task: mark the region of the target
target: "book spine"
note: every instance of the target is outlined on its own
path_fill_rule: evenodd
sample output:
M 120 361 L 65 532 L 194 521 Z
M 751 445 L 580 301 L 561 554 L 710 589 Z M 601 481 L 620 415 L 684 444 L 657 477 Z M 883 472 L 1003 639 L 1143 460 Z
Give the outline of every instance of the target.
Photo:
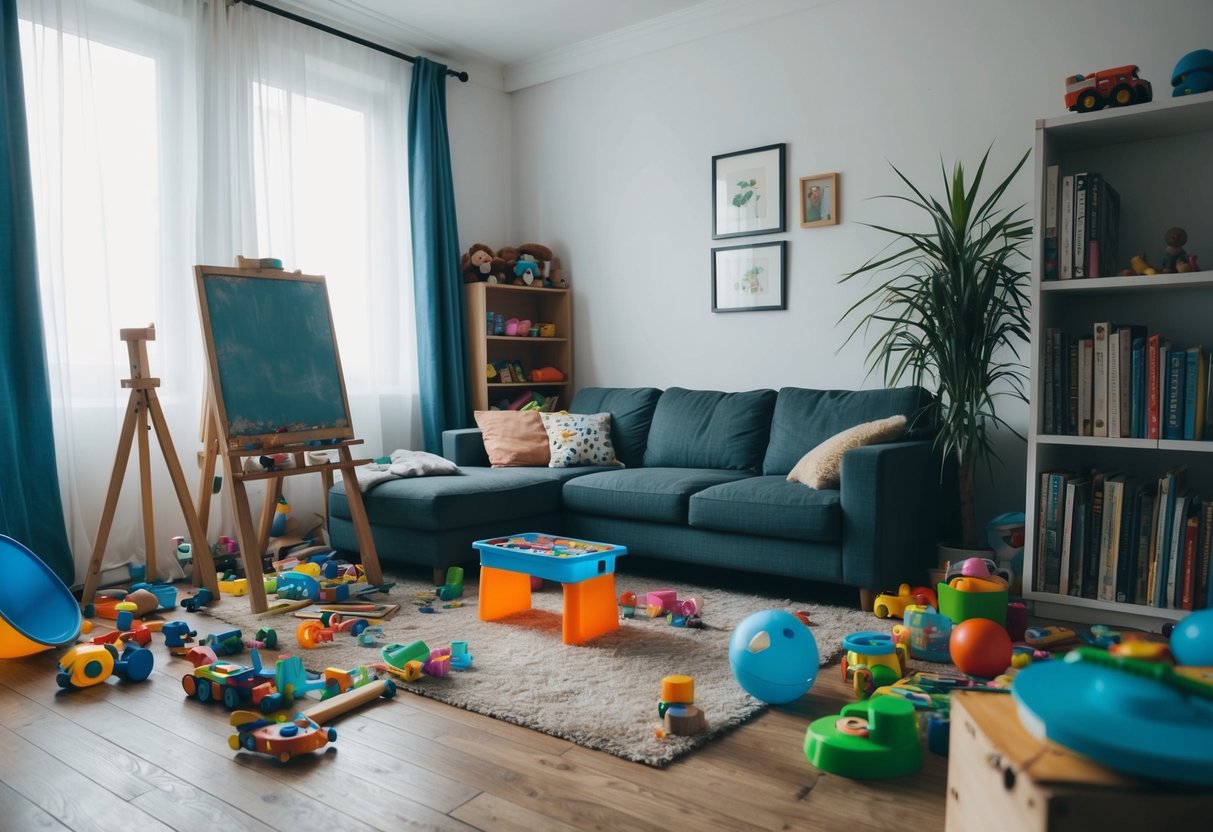
M 1142 496 L 1140 491 L 1133 482 L 1126 482 L 1122 495 L 1122 505 L 1117 554 L 1114 598 L 1118 602 L 1132 602 L 1136 569 L 1135 546 L 1138 528 L 1141 522 Z
M 1193 347 L 1185 351 L 1185 374 L 1184 378 L 1183 419 L 1182 435 L 1185 440 L 1196 440 L 1196 409 L 1197 383 L 1201 353 L 1201 347 Z
M 1183 403 L 1185 387 L 1186 359 L 1186 352 L 1179 350 L 1169 350 L 1168 355 L 1167 394 L 1166 417 L 1163 439 L 1179 440 L 1183 438 L 1183 430 L 1184 414 Z
M 1065 334 L 1059 329 L 1054 328 L 1053 333 L 1052 349 L 1053 375 L 1053 418 L 1054 432 L 1058 434 L 1064 434 L 1066 421 L 1066 387 L 1065 374 L 1067 362 L 1067 352 L 1064 346 Z
M 1092 278 L 1106 276 L 1100 271 L 1099 239 L 1102 235 L 1100 227 L 1102 207 L 1102 176 L 1097 173 L 1090 173 L 1087 179 L 1087 203 L 1085 227 L 1086 250 L 1085 267 L 1085 276 Z
M 1136 572 L 1134 586 L 1134 604 L 1147 604 L 1150 561 L 1150 549 L 1155 520 L 1156 489 L 1142 490 L 1141 514 L 1136 545 Z
M 1093 402 L 1092 409 L 1093 437 L 1108 437 L 1108 360 L 1110 323 L 1100 322 L 1093 325 Z
M 1100 573 L 1100 544 L 1102 535 L 1103 509 L 1106 494 L 1105 487 L 1105 478 L 1103 474 L 1096 473 L 1093 477 L 1090 520 L 1087 538 L 1087 549 L 1084 560 L 1084 572 L 1081 590 L 1081 597 L 1093 599 L 1097 597 Z
M 1115 601 L 1116 562 L 1119 539 L 1121 482 L 1110 478 L 1105 484 L 1105 492 L 1100 543 L 1099 580 L 1097 598 L 1104 601 Z
M 1056 434 L 1056 426 L 1054 422 L 1054 393 L 1053 376 L 1056 371 L 1053 362 L 1053 328 L 1047 328 L 1042 346 L 1041 358 L 1044 370 L 1043 375 L 1043 430 L 1045 434 Z
M 1066 435 L 1078 436 L 1078 400 L 1079 372 L 1078 368 L 1080 344 L 1076 339 L 1068 347 L 1066 370 L 1067 405 L 1066 410 Z
M 1073 278 L 1073 233 L 1074 211 L 1074 194 L 1075 176 L 1071 174 L 1063 177 L 1062 181 L 1061 204 L 1061 218 L 1059 248 L 1059 278 L 1064 281 Z
M 1122 434 L 1121 426 L 1122 420 L 1121 413 L 1121 355 L 1120 344 L 1122 333 L 1119 329 L 1111 328 L 1108 337 L 1107 377 L 1107 407 L 1108 411 L 1107 426 L 1107 436 L 1118 439 Z
M 1176 498 L 1170 530 L 1170 540 L 1168 544 L 1168 569 L 1164 600 L 1168 608 L 1178 608 L 1182 586 L 1182 564 L 1187 508 L 1187 498 L 1185 494 Z
M 1194 609 L 1194 597 L 1196 580 L 1197 558 L 1197 548 L 1199 529 L 1199 517 L 1191 516 L 1185 522 L 1184 552 L 1183 565 L 1183 583 L 1181 592 L 1180 605 L 1181 609 L 1190 611 Z
M 1145 336 L 1145 328 L 1137 324 L 1120 328 L 1117 345 L 1119 349 L 1118 373 L 1119 377 L 1118 384 L 1120 423 L 1120 433 L 1110 435 L 1125 438 L 1133 436 L 1131 418 L 1133 397 L 1132 392 L 1132 349 L 1135 341 Z
M 1074 540 L 1075 523 L 1074 518 L 1075 511 L 1078 507 L 1077 493 L 1079 485 L 1075 480 L 1066 484 L 1059 575 L 1059 587 L 1058 592 L 1063 595 L 1070 595 L 1070 571 L 1072 558 L 1071 554 Z
M 1135 338 L 1131 349 L 1130 390 L 1130 436 L 1136 438 L 1145 438 L 1146 434 L 1145 369 L 1145 340 L 1141 338 Z
M 1159 363 L 1160 335 L 1154 334 L 1147 337 L 1145 362 L 1146 380 L 1146 438 L 1155 439 L 1159 438 L 1160 423 L 1159 400 Z
M 1196 347 L 1197 355 L 1195 398 L 1195 406 L 1193 414 L 1194 430 L 1194 439 L 1198 441 L 1213 437 L 1206 430 L 1208 400 L 1209 392 L 1208 386 L 1209 380 L 1209 357 L 1202 347 Z
M 1060 473 L 1052 473 L 1049 482 L 1049 492 L 1046 521 L 1045 573 L 1044 592 L 1055 593 L 1059 592 L 1060 576 L 1060 556 L 1061 530 L 1060 526 L 1062 507 L 1061 502 L 1064 489 L 1064 475 Z
M 1166 514 L 1171 484 L 1171 475 L 1168 473 L 1159 478 L 1155 509 L 1154 527 L 1151 531 L 1150 547 L 1148 556 L 1147 595 L 1146 604 L 1152 606 L 1157 606 L 1157 600 L 1159 596 L 1158 585 L 1162 575 L 1161 556 Z
M 1084 563 L 1090 524 L 1091 480 L 1084 480 L 1075 491 L 1077 503 L 1074 509 L 1073 518 L 1074 526 L 1071 550 L 1070 571 L 1068 587 L 1068 595 L 1081 598 L 1084 572 Z
M 1075 178 L 1074 214 L 1073 275 L 1075 279 L 1087 277 L 1085 265 L 1086 243 L 1087 173 L 1078 173 Z
M 1045 553 L 1047 537 L 1047 516 L 1049 485 L 1052 474 L 1044 471 L 1041 475 L 1040 487 L 1037 502 L 1037 544 L 1034 552 L 1033 563 L 1033 589 L 1039 592 L 1044 590 L 1045 578 Z
M 1093 339 L 1088 337 L 1080 339 L 1079 346 L 1078 388 L 1078 436 L 1093 436 L 1092 413 L 1092 407 Z
M 1213 500 L 1207 500 L 1202 507 L 1201 537 L 1200 542 L 1201 561 L 1200 565 L 1201 587 L 1198 598 L 1203 600 L 1203 608 L 1213 608 L 1213 584 L 1210 580 L 1211 564 L 1213 560 Z
M 1058 235 L 1059 209 L 1059 165 L 1049 165 L 1046 170 L 1044 223 L 1043 276 L 1044 280 L 1055 280 L 1059 278 Z

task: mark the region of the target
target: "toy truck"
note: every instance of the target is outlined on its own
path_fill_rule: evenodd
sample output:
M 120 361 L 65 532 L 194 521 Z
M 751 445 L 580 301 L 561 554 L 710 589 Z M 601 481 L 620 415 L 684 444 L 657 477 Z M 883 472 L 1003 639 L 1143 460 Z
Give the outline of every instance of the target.
M 1152 88 L 1150 82 L 1138 77 L 1139 68 L 1135 65 L 1127 65 L 1098 71 L 1088 75 L 1079 74 L 1067 77 L 1065 100 L 1067 109 L 1083 113 L 1101 109 L 1106 106 L 1125 106 L 1137 103 L 1144 103 L 1152 100 Z

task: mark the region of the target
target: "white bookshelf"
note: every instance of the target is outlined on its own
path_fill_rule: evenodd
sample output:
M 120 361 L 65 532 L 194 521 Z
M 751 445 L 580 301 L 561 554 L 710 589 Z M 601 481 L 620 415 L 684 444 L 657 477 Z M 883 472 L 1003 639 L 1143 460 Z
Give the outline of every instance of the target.
M 1035 242 L 1031 296 L 1031 362 L 1024 574 L 1024 594 L 1039 617 L 1157 629 L 1163 622 L 1183 618 L 1185 611 L 1062 595 L 1035 590 L 1040 474 L 1055 469 L 1114 468 L 1137 476 L 1142 483 L 1152 483 L 1170 467 L 1188 466 L 1188 487 L 1206 499 L 1213 499 L 1213 442 L 1044 435 L 1044 369 L 1041 350 L 1047 328 L 1056 327 L 1073 337 L 1098 321 L 1145 325 L 1150 333 L 1159 332 L 1183 346 L 1213 347 L 1213 93 L 1036 121 L 1035 146 Z M 1050 165 L 1059 165 L 1060 176 L 1087 171 L 1100 173 L 1120 192 L 1119 269 L 1135 254 L 1143 254 L 1157 268 L 1164 252 L 1164 231 L 1175 225 L 1188 230 L 1187 254 L 1197 254 L 1200 273 L 1043 281 L 1043 233 L 1046 171 Z

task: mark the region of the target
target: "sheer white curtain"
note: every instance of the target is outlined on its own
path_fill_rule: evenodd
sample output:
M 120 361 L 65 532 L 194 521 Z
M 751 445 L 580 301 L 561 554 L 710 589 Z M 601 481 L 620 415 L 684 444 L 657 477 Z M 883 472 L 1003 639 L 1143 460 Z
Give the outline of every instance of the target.
M 185 475 L 196 493 L 204 366 L 192 271 L 194 263 L 231 264 L 235 254 L 279 257 L 289 269 L 327 275 L 355 429 L 370 456 L 418 445 L 405 165 L 408 68 L 397 61 L 249 8 L 202 0 L 19 0 L 42 291 L 61 489 L 80 581 L 95 539 L 128 395 L 119 382 L 130 373 L 118 329 L 156 323 L 157 340 L 149 344 L 151 372 L 162 379 L 158 392 Z M 145 558 L 134 452 L 103 563 L 106 568 Z M 156 540 L 161 574 L 172 574 L 171 536 L 185 532 L 173 491 L 154 441 L 152 461 Z M 288 479 L 287 495 L 304 519 L 321 508 L 319 477 Z M 232 533 L 226 493 L 215 500 L 210 533 Z

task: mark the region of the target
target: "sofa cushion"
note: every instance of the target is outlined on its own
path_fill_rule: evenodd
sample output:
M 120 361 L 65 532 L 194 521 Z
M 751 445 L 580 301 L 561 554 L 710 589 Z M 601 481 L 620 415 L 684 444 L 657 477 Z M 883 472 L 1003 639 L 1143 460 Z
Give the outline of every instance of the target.
M 375 486 L 363 495 L 370 524 L 434 531 L 506 520 L 516 517 L 562 511 L 561 486 L 566 479 L 605 469 L 588 467 L 562 469 L 540 468 L 486 468 L 464 467 L 458 475 L 390 480 Z M 339 481 L 329 493 L 329 512 L 335 517 L 350 519 L 351 515 L 343 484 Z
M 933 401 L 931 395 L 921 387 L 912 386 L 900 388 L 856 391 L 818 390 L 787 387 L 779 391 L 771 423 L 770 438 L 762 465 L 763 475 L 787 475 L 804 455 L 830 437 L 856 425 L 903 413 L 911 422 L 907 438 L 918 438 L 930 435 L 933 426 L 929 424 L 932 411 L 923 409 Z
M 484 447 L 492 467 L 545 466 L 549 464 L 550 458 L 548 435 L 539 413 L 534 411 L 521 412 L 507 411 L 474 411 L 474 418 L 482 433 Z
M 650 387 L 628 388 L 603 388 L 589 387 L 578 391 L 568 409 L 572 413 L 588 414 L 606 412 L 611 413 L 611 438 L 617 458 L 628 467 L 640 467 L 643 463 L 646 445 L 654 410 L 662 390 Z
M 881 420 L 863 423 L 838 433 L 824 441 L 802 457 L 787 476 L 787 480 L 801 483 L 815 489 L 838 489 L 840 481 L 842 458 L 846 452 L 862 446 L 896 440 L 905 433 L 907 422 L 905 415 L 898 414 Z
M 688 506 L 691 495 L 708 487 L 746 477 L 745 473 L 737 471 L 690 468 L 641 468 L 591 474 L 565 482 L 563 497 L 566 510 L 645 521 L 686 524 L 688 519 Z
M 842 523 L 839 491 L 811 489 L 780 476 L 760 476 L 714 486 L 698 492 L 690 498 L 689 521 L 692 526 L 714 530 L 814 542 L 835 542 L 840 540 Z
M 759 390 L 736 393 L 675 388 L 667 389 L 657 401 L 644 458 L 644 467 L 724 469 L 755 472 L 759 469 L 768 442 L 771 416 L 776 397 L 774 390 Z

